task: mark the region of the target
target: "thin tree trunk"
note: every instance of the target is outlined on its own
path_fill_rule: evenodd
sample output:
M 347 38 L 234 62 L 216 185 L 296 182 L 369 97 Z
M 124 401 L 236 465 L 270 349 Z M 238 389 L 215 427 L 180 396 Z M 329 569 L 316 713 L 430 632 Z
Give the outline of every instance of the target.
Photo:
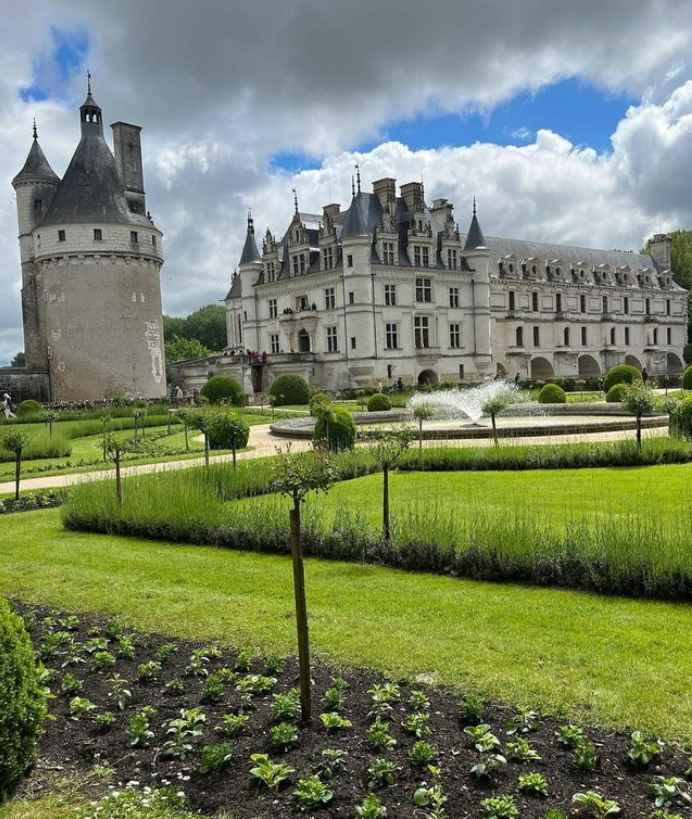
M 204 449 L 205 467 L 209 467 L 210 463 L 209 446 L 209 438 L 208 431 L 204 430 Z
M 236 445 L 235 434 L 233 437 L 232 447 L 233 459 L 233 468 L 236 469 Z
M 191 451 L 190 450 L 188 436 L 188 426 L 186 422 L 184 426 L 185 438 L 185 447 L 187 452 Z
M 423 421 L 421 418 L 419 421 L 419 460 L 422 467 L 423 449 Z
M 636 420 L 636 424 L 637 430 L 636 429 L 637 439 L 637 445 L 640 452 L 642 448 L 642 433 L 641 420 L 641 416 L 637 416 Z
M 495 446 L 499 446 L 499 442 L 497 429 L 496 422 L 496 418 L 494 414 L 492 414 L 491 417 L 493 431 L 493 435 L 494 441 Z
M 116 495 L 118 504 L 122 506 L 123 496 L 122 491 L 121 468 L 121 455 L 120 450 L 116 447 L 115 454 L 115 461 L 116 483 Z
M 383 529 L 384 539 L 387 544 L 391 542 L 389 503 L 389 469 L 388 465 L 383 465 Z
M 16 453 L 15 472 L 15 501 L 18 501 L 20 497 L 21 465 L 22 455 L 21 451 Z
M 304 722 L 311 722 L 311 677 L 308 621 L 301 539 L 300 506 L 300 500 L 294 499 L 294 507 L 290 512 L 290 534 L 294 581 L 294 589 L 296 613 L 300 673 L 301 709 L 302 718 Z

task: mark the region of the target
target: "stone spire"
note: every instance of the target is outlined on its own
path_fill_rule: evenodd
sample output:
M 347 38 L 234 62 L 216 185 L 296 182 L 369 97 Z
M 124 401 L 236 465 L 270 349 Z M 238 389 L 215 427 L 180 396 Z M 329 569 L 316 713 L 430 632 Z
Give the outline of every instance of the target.
M 34 118 L 33 125 L 33 141 L 25 163 L 21 170 L 13 180 L 12 184 L 16 187 L 16 184 L 32 181 L 36 181 L 49 182 L 57 184 L 61 181 L 52 169 L 42 150 L 38 141 L 38 135 L 36 121 Z
M 244 247 L 240 258 L 239 265 L 251 263 L 260 262 L 262 258 L 256 243 L 254 233 L 254 221 L 250 210 L 248 210 L 247 225 L 247 232 Z
M 486 247 L 485 239 L 477 217 L 476 200 L 474 196 L 473 205 L 473 214 L 471 223 L 467 235 L 464 247 L 464 251 L 474 250 L 481 247 Z
M 92 95 L 91 80 L 91 73 L 87 72 L 88 83 L 86 100 L 80 108 L 81 129 L 83 136 L 103 136 L 102 112 L 100 107 L 95 101 Z

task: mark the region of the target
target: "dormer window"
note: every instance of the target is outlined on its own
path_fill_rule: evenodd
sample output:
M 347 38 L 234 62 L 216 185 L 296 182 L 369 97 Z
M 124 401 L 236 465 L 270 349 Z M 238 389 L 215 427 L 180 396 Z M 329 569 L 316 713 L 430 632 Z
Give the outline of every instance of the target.
M 394 250 L 394 242 L 383 242 L 383 263 L 392 265 L 395 263 Z
M 457 250 L 453 248 L 448 248 L 447 253 L 447 268 L 451 270 L 457 270 Z
M 323 249 L 323 269 L 328 270 L 332 269 L 334 265 L 334 248 L 331 246 Z

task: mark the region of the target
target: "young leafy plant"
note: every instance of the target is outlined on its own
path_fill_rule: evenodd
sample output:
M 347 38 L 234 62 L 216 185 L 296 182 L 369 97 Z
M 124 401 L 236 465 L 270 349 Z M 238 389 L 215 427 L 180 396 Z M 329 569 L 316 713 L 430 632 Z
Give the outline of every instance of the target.
M 320 718 L 325 729 L 329 732 L 335 732 L 345 730 L 352 728 L 352 722 L 342 717 L 337 712 L 321 713 Z
M 348 755 L 347 752 L 341 750 L 328 748 L 322 751 L 322 760 L 315 768 L 315 772 L 322 780 L 331 780 L 344 766 L 345 759 Z
M 573 796 L 573 801 L 587 808 L 591 814 L 596 819 L 605 819 L 619 814 L 621 809 L 617 801 L 608 799 L 604 797 L 599 793 L 594 791 L 588 791 L 584 793 L 578 793 Z
M 110 731 L 117 721 L 116 715 L 111 711 L 106 711 L 96 716 L 94 721 L 101 732 L 105 733 Z
M 431 703 L 430 699 L 423 691 L 416 691 L 411 692 L 408 700 L 408 704 L 412 711 L 418 713 L 429 711 Z
M 164 687 L 164 694 L 167 696 L 180 696 L 185 694 L 185 684 L 181 679 L 176 677 L 170 680 Z
M 573 749 L 573 754 L 576 765 L 580 769 L 589 772 L 595 771 L 598 765 L 598 758 L 596 754 L 594 743 L 587 739 L 583 739 L 575 745 Z
M 118 710 L 123 711 L 132 699 L 132 694 L 127 680 L 115 673 L 109 680 L 110 688 L 109 697 L 116 706 Z
M 526 708 L 521 708 L 510 722 L 506 725 L 506 733 L 510 735 L 519 734 L 524 734 L 536 731 L 539 727 L 539 715 L 533 710 Z
M 213 704 L 218 702 L 223 698 L 224 692 L 224 684 L 220 677 L 216 674 L 210 674 L 206 680 L 202 692 L 201 701 L 206 704 Z
M 296 689 L 292 689 L 284 694 L 275 694 L 273 700 L 271 707 L 271 714 L 272 720 L 277 722 L 294 720 L 298 718 L 301 712 L 300 697 L 300 692 Z
M 480 780 L 490 780 L 504 769 L 507 765 L 507 761 L 505 757 L 498 753 L 488 753 L 482 755 L 479 761 L 470 770 L 471 775 Z
M 377 719 L 370 727 L 368 731 L 368 739 L 372 747 L 376 750 L 383 750 L 397 746 L 397 741 L 390 735 L 390 723 Z
M 366 796 L 361 804 L 355 807 L 356 816 L 360 819 L 385 819 L 387 812 L 386 808 L 375 794 L 371 793 Z
M 221 743 L 204 746 L 201 751 L 200 774 L 205 776 L 217 773 L 223 770 L 229 765 L 233 758 L 233 748 L 231 744 L 226 741 Z
M 250 758 L 254 765 L 250 770 L 251 775 L 255 777 L 269 789 L 274 791 L 278 790 L 282 783 L 286 781 L 290 775 L 294 773 L 295 769 L 288 764 L 280 763 L 273 763 L 266 754 L 252 754 Z
M 512 796 L 508 795 L 493 797 L 487 798 L 481 801 L 481 806 L 487 819 L 516 819 L 519 815 L 519 811 Z
M 143 747 L 147 746 L 154 735 L 150 728 L 150 720 L 156 710 L 150 707 L 145 707 L 139 712 L 135 714 L 129 719 L 127 733 L 130 747 Z
M 556 734 L 558 742 L 566 747 L 573 748 L 586 739 L 585 735 L 581 727 L 570 724 L 568 725 L 562 726 Z
M 69 671 L 63 675 L 61 686 L 61 692 L 68 695 L 75 695 L 79 693 L 83 690 L 84 683 Z
M 293 794 L 296 798 L 299 807 L 301 811 L 312 811 L 327 805 L 333 800 L 333 791 L 324 784 L 316 774 L 307 778 L 299 780 Z
M 368 787 L 372 790 L 381 790 L 392 786 L 395 781 L 397 770 L 397 766 L 392 762 L 383 758 L 378 758 L 372 763 L 368 769 L 369 779 Z
M 519 776 L 518 789 L 525 794 L 535 796 L 549 796 L 549 784 L 547 779 L 540 773 L 535 772 Z
M 87 716 L 90 712 L 96 708 L 95 704 L 91 702 L 88 698 L 76 696 L 71 700 L 69 704 L 70 718 L 74 721 L 78 721 Z
M 434 762 L 438 756 L 438 752 L 430 743 L 423 741 L 418 741 L 413 745 L 408 754 L 410 760 L 416 767 L 426 768 Z
M 295 725 L 287 722 L 283 722 L 270 727 L 270 743 L 273 748 L 280 751 L 285 751 L 298 741 L 298 730 Z
M 417 712 L 407 716 L 402 723 L 402 727 L 406 732 L 415 736 L 419 739 L 423 739 L 430 736 L 432 732 L 428 725 L 430 716 L 426 713 Z
M 649 792 L 653 799 L 656 808 L 663 808 L 676 803 L 687 806 L 692 805 L 692 796 L 683 788 L 684 780 L 678 777 L 673 777 L 657 776 L 654 781 L 649 787 Z
M 647 768 L 653 761 L 659 757 L 664 745 L 660 740 L 655 740 L 649 739 L 642 731 L 634 731 L 631 736 L 631 747 L 628 753 L 628 760 L 631 765 L 636 768 L 641 769 Z
M 224 733 L 230 736 L 235 736 L 241 733 L 245 728 L 250 718 L 249 715 L 243 714 L 235 714 L 229 713 L 222 717 L 223 724 L 222 729 Z
M 509 758 L 517 762 L 534 761 L 540 761 L 541 757 L 528 740 L 524 737 L 520 737 L 515 740 L 506 744 L 506 751 Z

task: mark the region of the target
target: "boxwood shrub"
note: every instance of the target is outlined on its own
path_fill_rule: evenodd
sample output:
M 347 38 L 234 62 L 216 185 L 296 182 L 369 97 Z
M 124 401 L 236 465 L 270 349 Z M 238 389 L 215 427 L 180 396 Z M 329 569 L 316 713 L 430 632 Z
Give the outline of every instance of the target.
M 641 373 L 637 368 L 631 365 L 618 365 L 611 368 L 604 379 L 603 385 L 603 389 L 607 394 L 611 388 L 617 384 L 631 384 L 641 379 Z
M 234 406 L 243 407 L 246 402 L 245 392 L 237 380 L 229 376 L 216 375 L 210 378 L 201 389 L 200 394 L 211 404 L 229 403 Z
M 688 396 L 678 403 L 672 415 L 673 426 L 676 433 L 683 435 L 688 438 L 692 436 L 692 396 Z
M 387 411 L 391 410 L 391 402 L 388 396 L 382 393 L 376 393 L 370 397 L 367 403 L 367 408 L 369 412 Z
M 20 777 L 35 760 L 37 744 L 46 714 L 45 702 L 39 678 L 32 646 L 21 618 L 12 613 L 7 603 L 0 597 L 0 802 L 8 796 Z
M 247 446 L 250 430 L 249 426 L 237 413 L 226 410 L 217 410 L 209 412 L 209 444 L 211 449 L 241 449 Z
M 357 432 L 355 423 L 351 414 L 342 407 L 319 413 L 316 421 L 314 433 L 314 441 L 319 444 L 327 443 L 330 451 L 354 450 Z
M 291 405 L 307 405 L 311 397 L 311 390 L 306 380 L 299 375 L 295 374 L 286 374 L 280 376 L 275 379 L 270 388 L 269 393 L 273 398 L 276 406 Z
M 26 399 L 20 403 L 17 409 L 17 416 L 20 418 L 38 414 L 42 411 L 42 407 L 40 403 L 32 399 Z
M 332 404 L 331 398 L 326 393 L 318 392 L 311 397 L 309 404 L 310 415 L 314 417 L 318 415 L 322 409 L 330 408 Z
M 543 387 L 538 396 L 538 402 L 544 404 L 561 404 L 566 403 L 566 395 L 564 389 L 557 384 L 551 383 Z
M 606 402 L 611 403 L 620 403 L 624 400 L 630 385 L 627 383 L 615 383 L 608 391 L 606 395 Z

